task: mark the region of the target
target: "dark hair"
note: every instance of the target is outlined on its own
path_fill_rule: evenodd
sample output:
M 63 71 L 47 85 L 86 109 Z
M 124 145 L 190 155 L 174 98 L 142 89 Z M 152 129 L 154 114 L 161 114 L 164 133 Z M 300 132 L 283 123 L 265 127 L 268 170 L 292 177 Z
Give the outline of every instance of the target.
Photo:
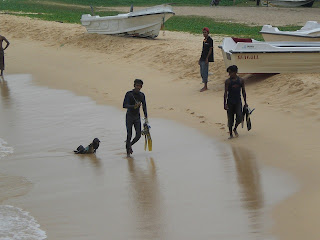
M 135 79 L 134 82 L 134 86 L 135 84 L 139 84 L 143 85 L 143 81 L 140 79 Z
M 236 65 L 232 65 L 227 68 L 227 72 L 231 72 L 236 73 L 238 72 L 238 67 Z
M 92 145 L 94 149 L 95 150 L 99 148 L 99 146 L 100 140 L 97 138 L 95 138 L 92 143 Z

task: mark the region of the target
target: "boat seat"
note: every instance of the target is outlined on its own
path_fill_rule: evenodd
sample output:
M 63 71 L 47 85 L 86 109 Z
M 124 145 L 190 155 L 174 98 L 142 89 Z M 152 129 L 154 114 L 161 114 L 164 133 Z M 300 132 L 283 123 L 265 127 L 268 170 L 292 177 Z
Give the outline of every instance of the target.
M 232 37 L 232 38 L 235 43 L 242 42 L 252 42 L 252 39 L 250 38 L 240 38 Z

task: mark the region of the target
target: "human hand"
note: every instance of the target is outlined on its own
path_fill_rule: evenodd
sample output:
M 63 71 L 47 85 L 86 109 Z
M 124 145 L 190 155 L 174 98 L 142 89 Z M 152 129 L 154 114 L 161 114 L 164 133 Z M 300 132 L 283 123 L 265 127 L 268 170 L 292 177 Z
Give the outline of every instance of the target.
M 140 107 L 141 106 L 141 102 L 136 102 L 134 106 L 134 109 L 136 109 Z

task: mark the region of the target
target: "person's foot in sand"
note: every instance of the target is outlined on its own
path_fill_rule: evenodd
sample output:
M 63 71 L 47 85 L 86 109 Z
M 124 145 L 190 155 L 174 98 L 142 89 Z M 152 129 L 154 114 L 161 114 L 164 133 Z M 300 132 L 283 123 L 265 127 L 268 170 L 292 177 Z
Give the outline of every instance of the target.
M 233 134 L 231 133 L 228 139 L 233 139 Z
M 236 128 L 234 128 L 233 131 L 235 135 L 235 137 L 238 137 L 239 135 Z
M 204 88 L 200 89 L 200 93 L 201 92 L 208 90 L 208 88 L 207 87 L 203 87 Z

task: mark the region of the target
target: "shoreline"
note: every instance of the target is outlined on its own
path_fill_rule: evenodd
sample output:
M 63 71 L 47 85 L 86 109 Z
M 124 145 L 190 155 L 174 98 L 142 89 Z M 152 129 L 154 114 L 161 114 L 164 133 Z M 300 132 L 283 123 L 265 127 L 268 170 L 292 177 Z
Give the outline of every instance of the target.
M 223 93 L 223 81 L 227 77 L 221 55 L 215 42 L 216 61 L 210 71 L 215 74 L 209 77 L 209 91 L 202 93 L 197 92 L 202 86 L 195 57 L 201 49 L 202 35 L 166 32 L 166 36 L 162 36 L 156 41 L 141 39 L 91 35 L 85 34 L 84 29 L 78 26 L 33 20 L 27 20 L 26 25 L 22 22 L 28 18 L 8 16 L 0 16 L 8 26 L 3 27 L 2 32 L 12 44 L 8 49 L 6 54 L 7 73 L 23 73 L 30 72 L 36 77 L 36 83 L 54 88 L 71 90 L 77 94 L 89 96 L 100 104 L 109 104 L 121 109 L 123 93 L 131 87 L 133 79 L 137 76 L 147 80 L 142 91 L 147 95 L 149 116 L 172 119 L 192 127 L 223 142 L 251 150 L 258 160 L 268 165 L 285 170 L 295 176 L 301 184 L 300 191 L 276 206 L 273 212 L 276 222 L 272 231 L 282 239 L 300 240 L 301 238 L 316 239 L 320 232 L 313 224 L 320 215 L 316 210 L 320 194 L 316 191 L 320 178 L 317 173 L 320 165 L 317 161 L 320 153 L 317 143 L 320 139 L 314 133 L 319 131 L 319 82 L 320 74 L 280 74 L 272 76 L 246 76 L 248 103 L 256 108 L 252 118 L 253 130 L 249 132 L 240 129 L 240 138 L 227 142 L 226 115 L 222 105 Z M 186 46 L 176 49 L 176 44 L 187 38 Z M 123 49 L 130 44 L 130 49 Z M 157 53 L 153 52 L 156 45 Z

